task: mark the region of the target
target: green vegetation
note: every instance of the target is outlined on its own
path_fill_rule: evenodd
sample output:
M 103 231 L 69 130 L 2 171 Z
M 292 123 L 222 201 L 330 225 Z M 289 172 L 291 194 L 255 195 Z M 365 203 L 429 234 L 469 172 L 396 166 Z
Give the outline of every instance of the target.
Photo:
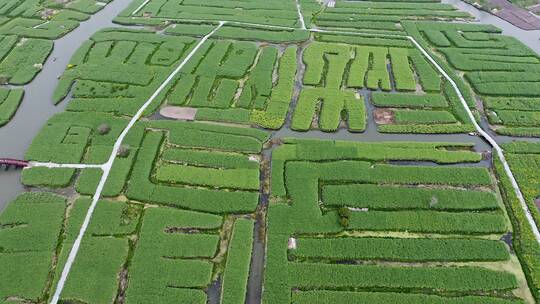
M 433 143 L 367 143 L 290 139 L 273 151 L 272 174 L 272 199 L 269 207 L 264 295 L 264 303 L 286 303 L 304 300 L 300 295 L 332 290 L 336 293 L 329 299 L 338 299 L 353 291 L 357 300 L 362 299 L 362 294 L 357 292 L 392 291 L 399 292 L 407 298 L 437 301 L 438 297 L 451 295 L 464 303 L 476 301 L 490 303 L 490 294 L 508 294 L 512 303 L 512 297 L 507 292 L 519 286 L 515 273 L 483 267 L 478 262 L 506 263 L 510 257 L 506 244 L 494 238 L 484 239 L 488 235 L 503 235 L 510 228 L 493 190 L 494 185 L 485 167 L 440 167 L 403 165 L 387 163 L 392 160 L 421 159 L 424 151 L 433 157 L 437 151 L 446 153 L 430 160 L 436 162 L 453 159 L 457 162 L 465 161 L 476 153 L 466 150 L 466 145 L 455 146 Z M 414 267 L 408 264 L 397 265 L 388 262 L 415 262 Z M 392 299 L 390 294 L 380 297 Z M 448 262 L 459 261 L 459 266 Z M 438 262 L 435 266 L 425 262 Z M 291 238 L 296 238 L 291 248 Z
M 15 114 L 22 100 L 24 93 L 23 89 L 6 89 L 0 88 L 0 127 L 8 123 Z
M 297 243 L 298 248 L 289 252 L 297 259 L 312 259 L 317 258 L 333 260 L 372 260 L 421 262 L 432 261 L 463 261 L 486 260 L 505 260 L 509 258 L 509 254 L 503 243 L 499 242 L 479 239 L 438 239 L 406 238 L 402 239 L 394 238 L 361 238 L 346 237 L 342 238 L 298 238 Z
M 253 221 L 245 219 L 237 219 L 235 222 L 229 247 L 227 257 L 227 261 L 222 284 L 221 303 L 244 303 L 246 300 L 246 290 L 249 273 L 249 267 L 251 259 L 253 232 Z
M 116 141 L 130 120 L 151 97 L 152 103 L 135 123 L 121 144 L 60 297 L 60 303 L 209 303 L 211 296 L 219 296 L 219 303 L 243 303 L 259 292 L 249 288 L 262 276 L 263 303 L 403 303 L 484 304 L 530 304 L 540 297 L 540 252 L 520 205 L 496 157 L 491 167 L 491 155 L 472 143 L 337 141 L 280 137 L 314 129 L 325 132 L 363 132 L 367 127 L 366 117 L 374 117 L 377 131 L 394 133 L 461 133 L 475 131 L 452 85 L 408 38 L 413 37 L 449 75 L 471 107 L 483 102 L 489 120 L 501 134 L 538 135 L 537 55 L 494 27 L 460 22 L 471 16 L 434 0 L 337 1 L 332 8 L 316 1 L 135 0 L 114 20 L 126 26 L 100 30 L 78 48 L 60 79 L 53 101 L 60 102 L 69 96 L 66 112 L 54 115 L 34 139 L 24 157 L 31 161 L 99 165 L 108 161 Z M 7 279 L 0 279 L 0 300 L 45 303 L 50 301 L 102 176 L 102 170 L 94 166 L 89 169 L 30 167 L 22 171 L 22 181 L 30 191 L 13 201 L 0 216 L 0 272 L 7 274 Z M 0 6 L 0 81 L 8 84 L 23 84 L 35 77 L 53 46 L 51 39 L 62 36 L 103 5 L 93 0 L 7 2 Z M 503 147 L 535 220 L 540 217 L 535 205 L 540 193 L 536 167 L 540 144 L 514 142 Z M 0 119 L 9 120 L 24 92 L 10 86 L 0 90 Z M 170 76 L 204 36 L 213 31 L 220 20 L 228 21 L 194 52 L 174 77 Z M 162 116 L 176 111 L 195 121 L 176 121 Z M 309 29 L 302 29 L 297 7 Z M 314 137 L 321 135 L 316 131 L 300 137 Z M 67 197 L 44 192 L 48 188 Z
M 24 193 L 9 204 L 0 216 L 0 269 L 4 275 L 0 280 L 0 297 L 4 299 L 15 296 L 38 301 L 44 299 L 52 259 L 56 249 L 56 245 L 62 226 L 64 211 L 66 206 L 64 198 L 50 193 L 39 192 L 35 193 Z
M 203 3 L 193 0 L 184 1 L 180 3 L 172 0 L 163 0 L 155 2 L 149 2 L 136 12 L 136 10 L 145 0 L 138 0 L 132 2 L 120 15 L 117 19 L 117 21 L 128 24 L 162 24 L 166 22 L 175 22 L 185 20 L 192 20 L 225 21 L 266 24 L 271 25 L 293 27 L 299 27 L 299 23 L 295 3 L 290 1 L 284 0 L 275 1 L 271 3 L 265 1 L 259 0 L 247 2 L 234 2 L 219 0 L 214 0 Z

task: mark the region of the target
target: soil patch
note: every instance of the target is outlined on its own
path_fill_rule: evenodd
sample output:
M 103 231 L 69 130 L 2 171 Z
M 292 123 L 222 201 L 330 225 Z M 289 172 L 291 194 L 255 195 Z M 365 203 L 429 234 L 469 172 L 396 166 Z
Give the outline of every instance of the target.
M 187 107 L 167 106 L 169 107 L 165 107 L 160 110 L 160 114 L 165 117 L 180 120 L 186 120 L 190 121 L 194 120 L 198 109 L 194 108 Z
M 531 14 L 528 10 L 524 9 L 513 4 L 507 0 L 490 0 L 490 7 L 496 7 L 497 9 L 490 11 L 495 15 L 522 29 L 527 30 L 540 30 L 540 19 Z
M 373 110 L 373 117 L 376 123 L 379 124 L 391 124 L 395 122 L 394 113 L 392 110 L 388 109 L 377 109 Z

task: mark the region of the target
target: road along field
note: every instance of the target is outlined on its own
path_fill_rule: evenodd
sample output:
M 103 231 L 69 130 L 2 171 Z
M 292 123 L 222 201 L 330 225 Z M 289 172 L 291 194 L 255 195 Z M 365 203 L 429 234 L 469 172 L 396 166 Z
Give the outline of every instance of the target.
M 203 4 L 193 1 L 135 0 L 116 20 L 122 27 L 101 30 L 80 46 L 62 75 L 53 102 L 69 101 L 66 111 L 51 117 L 25 154 L 32 166 L 22 172 L 22 181 L 31 191 L 20 195 L 0 216 L 0 269 L 9 275 L 0 283 L 0 299 L 41 303 L 368 303 L 535 303 L 540 288 L 538 214 L 534 201 L 538 195 L 534 174 L 536 146 L 530 142 L 499 145 L 496 138 L 480 128 L 476 120 L 484 109 L 476 107 L 477 98 L 483 98 L 486 75 L 474 68 L 477 50 L 527 49 L 494 30 L 477 25 L 445 22 L 470 20 L 468 15 L 436 2 L 337 2 L 330 8 L 309 0 L 266 2 L 209 1 Z M 366 142 L 361 137 L 370 127 L 381 133 L 424 134 L 423 141 Z M 301 138 L 317 129 L 330 134 L 342 130 L 358 134 L 358 140 L 347 141 Z M 468 132 L 478 132 L 495 151 L 470 144 Z M 189 122 L 165 117 L 158 113 L 164 108 L 189 114 Z M 510 62 L 532 61 L 531 52 L 517 58 L 499 55 Z M 444 142 L 445 134 L 463 134 L 463 142 Z M 274 135 L 277 129 L 289 129 L 295 137 L 279 138 Z M 471 64 L 458 64 L 470 56 Z

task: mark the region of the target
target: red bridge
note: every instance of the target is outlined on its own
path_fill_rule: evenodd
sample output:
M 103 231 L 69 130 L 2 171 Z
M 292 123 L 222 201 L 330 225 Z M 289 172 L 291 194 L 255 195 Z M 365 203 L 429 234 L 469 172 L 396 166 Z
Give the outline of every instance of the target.
M 27 161 L 14 159 L 6 158 L 0 158 L 0 166 L 5 166 L 7 170 L 10 166 L 12 166 L 16 168 L 23 168 L 29 166 L 29 162 Z

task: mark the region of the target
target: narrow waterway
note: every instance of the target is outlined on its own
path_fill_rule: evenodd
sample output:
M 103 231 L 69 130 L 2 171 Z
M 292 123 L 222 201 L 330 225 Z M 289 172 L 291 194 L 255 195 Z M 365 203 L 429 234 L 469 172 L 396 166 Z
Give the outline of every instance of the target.
M 132 0 L 115 0 L 95 14 L 88 20 L 81 23 L 79 27 L 65 36 L 55 41 L 54 49 L 44 65 L 43 69 L 32 82 L 24 86 L 25 94 L 23 101 L 12 121 L 0 129 L 0 139 L 2 143 L 0 147 L 0 157 L 23 158 L 25 152 L 32 140 L 48 119 L 56 113 L 65 110 L 66 102 L 55 107 L 52 100 L 53 93 L 58 83 L 58 77 L 62 74 L 70 59 L 80 45 L 96 32 L 103 28 L 117 26 L 111 22 L 118 14 L 130 4 Z M 19 180 L 21 173 L 17 170 L 11 169 L 5 172 L 0 172 L 0 211 L 4 208 L 5 204 L 11 200 L 24 189 Z

